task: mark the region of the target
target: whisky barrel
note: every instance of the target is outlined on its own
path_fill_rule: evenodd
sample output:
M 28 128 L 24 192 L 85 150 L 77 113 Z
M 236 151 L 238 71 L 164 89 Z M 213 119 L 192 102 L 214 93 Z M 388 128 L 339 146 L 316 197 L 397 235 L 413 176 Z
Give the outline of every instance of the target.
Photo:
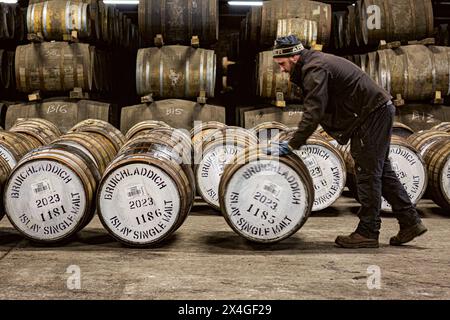
M 91 9 L 88 3 L 69 1 L 62 1 L 52 0 L 29 5 L 27 11 L 27 27 L 28 33 L 41 34 L 47 40 L 65 40 L 63 35 L 70 35 L 72 31 L 77 31 L 77 35 L 79 39 L 90 39 L 92 30 L 90 17 Z
M 278 64 L 273 59 L 273 55 L 272 51 L 259 52 L 257 64 L 257 95 L 264 98 L 269 98 L 276 99 L 278 91 L 279 92 L 283 93 L 284 99 L 287 101 L 297 100 L 301 99 L 301 89 L 290 81 L 290 76 L 288 73 L 282 72 Z
M 42 145 L 37 139 L 31 136 L 26 136 L 22 134 L 13 132 L 5 131 L 0 131 L 0 157 L 2 157 L 7 161 L 12 169 L 22 157 L 29 151 Z
M 443 122 L 432 127 L 432 130 L 444 131 L 445 132 L 450 133 L 450 122 L 446 121 L 447 122 Z
M 319 134 L 313 134 L 300 149 L 294 151 L 302 160 L 308 169 L 314 185 L 314 200 L 312 210 L 313 212 L 322 210 L 332 205 L 341 195 L 346 185 L 346 169 L 345 162 L 339 150 L 335 147 Z M 292 129 L 281 133 L 273 139 L 276 141 L 290 140 L 297 129 Z
M 222 122 L 216 121 L 207 121 L 205 122 L 200 122 L 194 126 L 191 130 L 191 140 L 194 147 L 200 143 L 202 143 L 205 138 L 213 132 L 214 132 L 218 129 L 223 129 L 228 127 Z
M 310 47 L 317 43 L 318 32 L 317 27 L 317 22 L 312 20 L 293 18 L 288 19 L 279 19 L 277 29 L 277 37 L 279 37 L 291 35 L 295 35 L 302 43 L 306 47 Z
M 434 98 L 436 91 L 441 91 L 442 95 L 449 95 L 450 81 L 448 75 L 450 71 L 450 61 L 449 48 L 436 46 L 409 45 L 400 47 L 394 50 L 388 49 L 378 51 L 378 64 L 379 84 L 394 96 L 401 94 L 404 100 L 425 100 Z
M 275 121 L 279 122 L 289 127 L 296 127 L 301 120 L 303 114 L 301 105 L 291 105 L 284 108 L 272 107 L 268 107 L 258 108 L 254 110 L 247 110 L 243 112 L 242 118 L 241 125 L 246 128 L 251 128 L 261 123 Z
M 429 148 L 439 141 L 442 140 L 448 141 L 450 137 L 450 134 L 444 131 L 432 130 L 424 130 L 415 133 L 409 137 L 408 136 L 408 141 L 412 146 L 418 150 L 422 157 L 424 157 Z
M 346 43 L 345 24 L 344 26 L 346 12 L 344 11 L 336 11 L 338 12 L 333 12 L 333 33 L 332 33 L 334 41 L 334 47 L 337 49 L 341 49 L 345 47 Z
M 267 156 L 257 148 L 250 148 L 241 153 L 233 163 L 226 166 L 219 185 L 219 193 L 220 205 L 222 214 L 229 225 L 236 233 L 250 241 L 269 244 L 285 239 L 291 236 L 301 228 L 310 215 L 314 199 L 314 192 L 313 183 L 306 167 L 299 157 L 295 155 L 290 155 L 282 157 Z
M 33 102 L 11 105 L 7 108 L 5 122 L 5 129 L 10 129 L 18 118 L 43 118 L 55 124 L 62 133 L 66 132 L 76 124 L 86 119 L 99 119 L 104 121 L 108 121 L 112 112 L 112 106 L 107 103 L 100 102 L 89 100 L 76 100 L 64 98 L 52 98 L 37 102 Z
M 377 53 L 376 51 L 374 52 L 368 52 L 365 61 L 364 71 L 368 74 L 370 78 L 379 84 L 379 78 L 377 60 Z
M 74 132 L 91 132 L 100 134 L 110 141 L 114 148 L 115 152 L 118 152 L 125 142 L 125 138 L 123 134 L 111 124 L 105 121 L 96 119 L 87 119 L 80 122 L 74 126 L 69 130 L 69 133 Z
M 150 131 L 157 128 L 163 127 L 170 128 L 170 126 L 166 123 L 162 121 L 154 120 L 146 120 L 136 124 L 127 131 L 125 136 L 126 140 L 129 140 L 139 135 L 148 133 Z
M 41 145 L 45 145 L 49 144 L 60 136 L 61 134 L 60 130 L 51 122 L 47 120 L 38 118 L 29 118 L 27 119 L 18 119 L 15 124 L 11 127 L 9 131 L 12 132 L 20 133 L 26 136 L 30 136 L 38 140 Z
M 88 44 L 79 43 L 53 42 L 42 42 L 44 43 L 23 45 L 16 48 L 15 69 L 17 90 L 21 92 L 28 93 L 38 90 L 53 92 L 65 92 L 73 89 L 79 87 L 86 91 L 92 90 L 92 74 L 102 70 L 93 70 L 95 65 L 93 59 L 92 52 Z
M 12 171 L 5 185 L 4 198 L 5 211 L 11 223 L 25 237 L 33 241 L 45 243 L 53 243 L 66 240 L 87 225 L 94 215 L 95 209 L 95 194 L 100 175 L 92 160 L 77 148 L 59 145 L 42 147 L 27 154 Z
M 396 108 L 396 121 L 404 124 L 410 127 L 415 132 L 423 130 L 428 130 L 442 123 L 443 128 L 445 126 L 444 122 L 450 121 L 450 107 L 441 105 L 436 105 L 416 103 L 409 103 L 401 107 Z
M 182 224 L 186 218 L 192 206 L 195 194 L 195 187 L 192 180 L 193 176 L 191 166 L 178 162 L 179 153 L 172 148 L 179 142 L 160 135 L 155 129 L 147 134 L 131 140 L 139 140 L 138 145 L 128 144 L 129 148 L 124 150 L 108 167 L 99 186 L 97 200 L 98 211 L 101 222 L 111 235 L 119 241 L 132 246 L 147 246 L 159 243 L 175 232 Z
M 121 120 L 120 127 L 122 132 L 125 133 L 134 125 L 144 120 L 159 120 L 163 121 L 172 127 L 177 128 L 191 130 L 197 122 L 216 121 L 225 123 L 225 107 L 207 104 L 202 105 L 192 101 L 176 99 L 166 99 L 164 100 L 156 101 L 150 104 L 143 104 L 122 108 L 121 113 Z
M 406 139 L 414 133 L 414 130 L 408 126 L 402 123 L 398 122 L 394 122 L 393 124 L 392 131 L 392 135 L 398 136 Z
M 250 131 L 254 133 L 258 138 L 261 144 L 262 143 L 266 143 L 270 141 L 271 140 L 281 132 L 286 131 L 290 128 L 289 127 L 279 122 L 275 121 L 269 121 L 271 122 L 267 122 L 261 123 L 257 125 L 250 129 Z
M 52 145 L 67 145 L 78 149 L 87 155 L 94 163 L 98 169 L 100 174 L 104 172 L 106 168 L 113 159 L 117 153 L 111 141 L 101 134 L 93 132 L 79 132 L 75 133 L 71 133 L 61 136 L 53 141 Z
M 10 173 L 11 169 L 10 165 L 8 163 L 4 158 L 0 156 L 0 193 L 3 194 L 3 188 L 6 181 Z M 3 202 L 3 197 L 0 197 L 0 222 L 4 216 L 5 213 L 3 207 L 4 209 Z
M 437 204 L 445 210 L 447 215 L 450 211 L 450 133 L 448 139 L 438 139 L 438 141 L 428 148 L 424 156 L 428 171 L 429 179 L 428 189 L 427 193 L 433 200 Z
M 217 0 L 139 0 L 138 15 L 139 28 L 145 39 L 147 44 L 153 44 L 154 37 L 158 34 L 162 34 L 165 43 L 170 44 L 190 44 L 191 36 L 198 36 L 201 46 L 214 44 L 218 39 L 218 28 L 219 12 Z
M 332 24 L 332 16 L 331 5 L 315 1 L 301 0 L 274 0 L 264 2 L 261 11 L 261 35 L 260 44 L 262 48 L 267 48 L 272 47 L 277 35 L 278 19 L 294 18 L 298 18 L 315 21 L 317 24 L 318 32 L 317 43 L 327 46 L 330 41 L 330 36 Z
M 136 85 L 138 95 L 145 95 L 151 93 L 160 98 L 194 98 L 199 96 L 202 90 L 209 97 L 214 97 L 216 60 L 216 57 L 213 50 L 197 49 L 185 46 L 174 45 L 172 46 L 164 46 L 160 48 L 152 48 L 140 49 L 137 54 L 136 77 Z
M 228 164 L 233 162 L 237 155 L 248 147 L 257 145 L 258 141 L 252 133 L 242 129 L 234 129 L 226 128 L 217 130 L 204 140 L 201 146 L 201 160 L 195 163 L 194 171 L 198 193 L 205 201 L 215 209 L 220 210 L 219 197 L 219 187 L 220 179 L 223 173 L 224 167 Z
M 361 19 L 356 23 L 359 23 L 362 34 L 363 45 L 378 45 L 381 39 L 388 42 L 397 41 L 420 40 L 429 37 L 433 35 L 434 22 L 432 4 L 432 0 L 362 0 L 361 11 Z M 376 26 L 374 23 L 375 14 L 371 6 L 377 6 L 380 10 L 380 25 Z M 367 25 L 370 25 L 370 30 Z

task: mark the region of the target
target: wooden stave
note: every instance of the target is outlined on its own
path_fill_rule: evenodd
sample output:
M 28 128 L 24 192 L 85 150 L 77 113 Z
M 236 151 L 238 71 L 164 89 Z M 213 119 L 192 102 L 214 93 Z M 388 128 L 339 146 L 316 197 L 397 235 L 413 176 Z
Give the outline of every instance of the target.
M 430 130 L 424 130 L 416 133 L 408 137 L 408 141 L 412 146 L 418 150 L 420 154 L 424 157 L 427 150 L 429 148 L 440 139 L 450 139 L 450 134 L 445 132 Z
M 146 120 L 140 122 L 133 126 L 126 132 L 125 137 L 127 141 L 131 139 L 142 131 L 146 131 L 147 132 L 160 127 L 171 127 L 163 121 L 155 120 Z
M 439 124 L 436 124 L 438 125 L 432 127 L 431 130 L 435 130 L 442 131 L 449 133 L 450 133 L 450 122 L 443 122 Z

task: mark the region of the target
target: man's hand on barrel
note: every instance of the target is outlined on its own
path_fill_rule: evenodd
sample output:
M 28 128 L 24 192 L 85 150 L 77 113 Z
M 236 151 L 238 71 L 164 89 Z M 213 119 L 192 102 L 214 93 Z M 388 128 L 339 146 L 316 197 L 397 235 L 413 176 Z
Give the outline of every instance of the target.
M 285 156 L 289 154 L 293 151 L 291 147 L 289 145 L 289 141 L 275 141 L 277 142 L 272 142 L 263 148 L 262 150 L 265 154 L 275 156 Z

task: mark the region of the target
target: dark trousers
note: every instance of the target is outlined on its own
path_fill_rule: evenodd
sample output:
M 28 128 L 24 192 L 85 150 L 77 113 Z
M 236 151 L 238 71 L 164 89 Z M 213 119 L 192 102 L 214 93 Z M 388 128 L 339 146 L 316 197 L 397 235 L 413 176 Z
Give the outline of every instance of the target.
M 393 170 L 389 159 L 390 141 L 392 133 L 392 128 L 395 111 L 395 107 L 390 103 L 375 110 L 353 135 L 351 139 L 351 154 L 355 161 L 355 166 L 357 190 L 359 200 L 361 207 L 358 214 L 360 221 L 358 226 L 356 232 L 368 238 L 378 238 L 381 225 L 380 213 L 381 207 L 381 195 L 385 198 L 392 207 L 393 213 L 398 220 L 401 227 L 407 227 L 420 222 L 420 218 L 414 206 L 411 202 L 406 191 Z

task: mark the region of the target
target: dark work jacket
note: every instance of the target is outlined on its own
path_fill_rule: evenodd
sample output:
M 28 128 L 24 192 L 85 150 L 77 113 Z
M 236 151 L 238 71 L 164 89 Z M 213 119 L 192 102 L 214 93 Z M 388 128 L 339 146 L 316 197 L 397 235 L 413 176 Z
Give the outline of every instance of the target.
M 329 54 L 305 49 L 300 54 L 301 58 L 296 64 L 291 74 L 291 81 L 302 88 L 304 99 L 304 111 L 302 120 L 299 124 L 297 131 L 288 144 L 295 149 L 305 144 L 307 140 L 320 124 L 328 134 L 337 140 L 341 144 L 346 144 L 354 132 L 373 110 L 385 104 L 392 99 L 391 95 L 382 88 L 357 66 L 346 59 Z

